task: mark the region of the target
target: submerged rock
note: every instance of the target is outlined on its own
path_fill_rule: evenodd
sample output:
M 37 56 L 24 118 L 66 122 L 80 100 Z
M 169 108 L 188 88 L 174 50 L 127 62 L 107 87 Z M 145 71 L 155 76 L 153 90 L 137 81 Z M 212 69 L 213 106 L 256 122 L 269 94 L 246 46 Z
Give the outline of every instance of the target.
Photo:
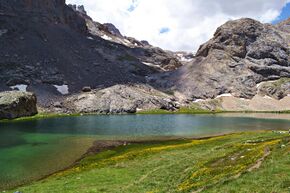
M 16 91 L 10 91 L 6 92 L 1 92 L 0 95 L 0 119 L 12 119 L 21 117 L 30 116 L 37 114 L 37 109 L 36 104 L 37 100 L 35 95 L 33 93 Z

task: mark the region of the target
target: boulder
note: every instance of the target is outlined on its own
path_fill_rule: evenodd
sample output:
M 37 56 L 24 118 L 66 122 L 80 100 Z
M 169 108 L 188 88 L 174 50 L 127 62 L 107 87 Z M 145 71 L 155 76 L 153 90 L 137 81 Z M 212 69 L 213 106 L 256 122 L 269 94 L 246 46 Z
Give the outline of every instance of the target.
M 64 105 L 69 111 L 79 113 L 90 113 L 111 114 L 130 113 L 134 113 L 139 110 L 159 109 L 174 110 L 179 107 L 178 106 L 172 97 L 159 91 L 158 91 L 151 87 L 146 85 L 116 85 L 111 87 L 99 90 L 94 90 L 90 92 L 79 94 L 68 98 L 64 103 Z
M 92 90 L 91 87 L 87 86 L 86 86 L 82 88 L 82 92 L 90 92 Z
M 28 92 L 12 91 L 9 91 L 5 92 L 1 92 L 0 95 L 0 119 L 11 119 L 28 116 L 32 116 L 36 114 L 37 114 L 37 109 L 36 105 L 37 101 L 36 96 L 32 93 Z

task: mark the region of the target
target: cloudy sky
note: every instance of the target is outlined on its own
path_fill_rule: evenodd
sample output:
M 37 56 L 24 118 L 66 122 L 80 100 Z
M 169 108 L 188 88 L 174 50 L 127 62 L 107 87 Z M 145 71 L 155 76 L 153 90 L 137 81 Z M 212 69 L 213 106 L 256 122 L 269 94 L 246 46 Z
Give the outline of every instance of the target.
M 123 35 L 134 37 L 140 40 L 147 40 L 153 45 L 158 46 L 164 49 L 191 51 L 195 52 L 199 45 L 211 38 L 216 28 L 228 20 L 244 17 L 248 17 L 256 19 L 262 22 L 274 23 L 287 17 L 290 11 L 290 0 L 242 0 L 238 1 L 228 0 L 67 0 L 68 3 L 84 5 L 89 15 L 95 20 L 102 23 L 112 23 L 120 30 Z

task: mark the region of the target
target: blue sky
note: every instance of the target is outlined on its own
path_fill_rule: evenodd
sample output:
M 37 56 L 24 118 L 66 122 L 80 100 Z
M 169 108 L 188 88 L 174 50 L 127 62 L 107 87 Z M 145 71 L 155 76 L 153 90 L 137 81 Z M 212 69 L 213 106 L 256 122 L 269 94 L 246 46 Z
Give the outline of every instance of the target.
M 281 14 L 280 15 L 277 19 L 272 22 L 272 23 L 276 24 L 274 23 L 278 23 L 290 17 L 290 3 L 287 3 L 282 10 Z
M 228 21 L 246 17 L 255 19 L 263 23 L 276 23 L 286 19 L 290 16 L 290 0 L 242 0 L 238 1 L 228 0 L 66 0 L 67 3 L 81 4 L 84 5 L 89 15 L 96 21 L 103 23 L 113 23 L 120 31 L 124 35 L 134 37 L 139 40 L 147 40 L 151 44 L 169 50 L 181 51 L 179 50 L 194 52 L 198 49 L 200 45 L 204 43 L 211 38 L 218 27 Z

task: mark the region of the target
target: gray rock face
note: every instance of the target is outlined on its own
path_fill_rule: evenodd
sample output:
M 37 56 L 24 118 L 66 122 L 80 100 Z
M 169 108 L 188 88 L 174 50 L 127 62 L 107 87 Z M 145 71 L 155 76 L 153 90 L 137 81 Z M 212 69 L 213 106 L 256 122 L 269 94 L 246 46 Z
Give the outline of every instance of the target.
M 151 87 L 143 85 L 116 85 L 109 88 L 93 91 L 89 93 L 85 93 L 74 96 L 69 98 L 64 102 L 64 106 L 68 109 L 73 112 L 82 113 L 98 113 L 105 114 L 114 113 L 112 114 L 121 113 L 134 113 L 139 110 L 160 109 L 175 110 L 178 106 L 171 97 L 161 92 L 156 90 Z
M 166 71 L 170 71 L 174 70 L 178 68 L 184 64 L 182 60 L 179 60 L 179 57 L 173 52 L 164 50 L 160 48 L 152 46 L 146 41 L 139 41 L 132 37 L 127 37 L 122 35 L 118 29 L 113 24 L 109 23 L 102 24 L 94 21 L 88 15 L 84 15 L 83 13 L 78 11 L 81 17 L 85 19 L 90 33 L 97 36 L 102 38 L 119 44 L 124 46 L 128 48 L 128 55 L 135 57 L 138 61 L 148 64 L 156 70 L 160 72 Z M 73 6 L 75 10 L 76 6 Z
M 284 31 L 279 30 L 281 28 L 267 24 L 263 24 L 257 21 L 250 19 L 241 19 L 230 21 L 218 28 L 212 39 L 200 47 L 193 61 L 175 71 L 151 77 L 148 79 L 154 84 L 165 90 L 178 91 L 184 94 L 188 99 L 199 99 L 212 98 L 224 93 L 231 93 L 235 96 L 245 98 L 251 98 L 257 94 L 257 84 L 263 81 L 279 79 L 281 77 L 290 77 L 290 55 L 287 32 L 285 29 L 289 27 L 287 22 L 282 25 L 285 26 Z
M 106 31 L 108 31 L 112 34 L 118 37 L 122 37 L 124 36 L 120 33 L 119 29 L 116 28 L 113 24 L 109 23 L 106 23 L 102 25 L 108 30 Z
M 12 119 L 21 117 L 30 116 L 37 114 L 37 109 L 36 105 L 37 101 L 36 97 L 33 93 L 25 92 L 14 91 L 10 91 L 8 92 L 1 92 L 0 95 L 0 119 Z
M 271 81 L 263 83 L 260 84 L 258 88 L 258 94 L 266 96 L 269 96 L 278 100 L 279 100 L 289 95 L 290 95 L 290 78 L 283 78 L 275 81 Z

